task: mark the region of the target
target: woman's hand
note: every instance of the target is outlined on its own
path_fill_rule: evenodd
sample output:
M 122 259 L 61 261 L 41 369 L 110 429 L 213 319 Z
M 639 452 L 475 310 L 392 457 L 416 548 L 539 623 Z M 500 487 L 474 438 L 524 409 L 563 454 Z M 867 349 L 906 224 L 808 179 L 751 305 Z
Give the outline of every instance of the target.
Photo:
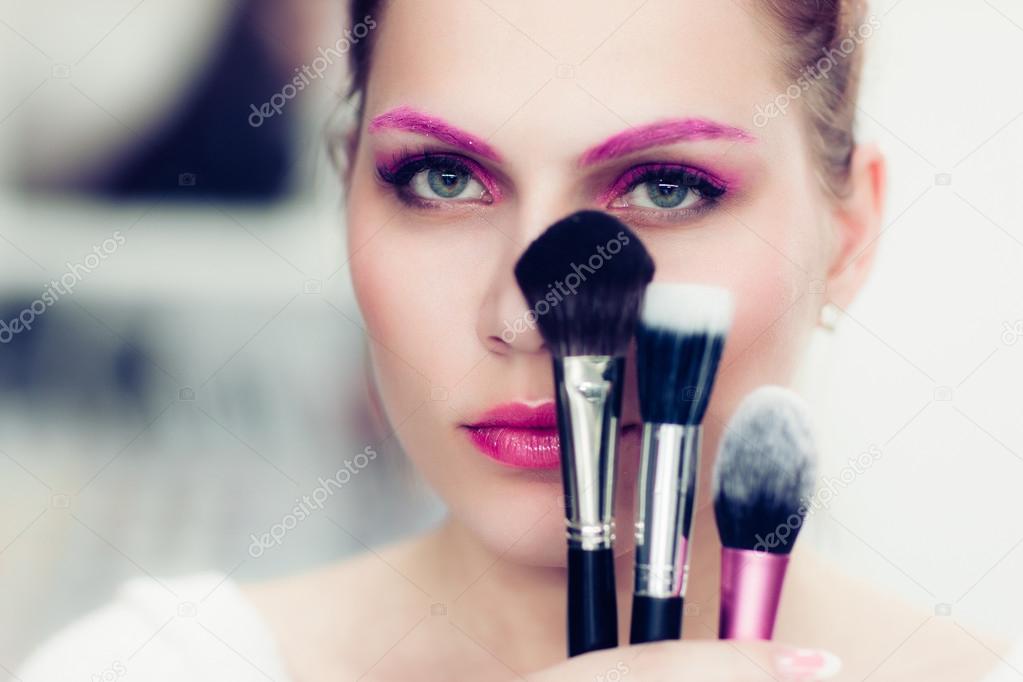
M 773 642 L 687 641 L 683 642 L 664 642 L 599 651 L 577 657 L 527 677 L 529 682 L 737 682 L 808 682 L 820 680 L 837 680 L 841 666 L 840 660 L 830 652 L 797 648 Z

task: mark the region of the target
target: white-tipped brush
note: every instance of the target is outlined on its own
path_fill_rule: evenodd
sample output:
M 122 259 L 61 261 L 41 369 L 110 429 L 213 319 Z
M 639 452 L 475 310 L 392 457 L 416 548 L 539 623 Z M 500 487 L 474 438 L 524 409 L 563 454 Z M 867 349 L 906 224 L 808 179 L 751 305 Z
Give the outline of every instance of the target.
M 789 556 L 806 516 L 808 501 L 814 490 L 817 452 L 805 403 L 790 390 L 768 385 L 756 390 L 743 400 L 726 428 L 714 472 L 714 509 L 722 545 L 721 591 L 719 635 L 723 639 L 771 639 Z
M 724 289 L 705 285 L 655 283 L 648 286 L 636 336 L 640 411 L 644 422 L 637 504 L 635 581 L 630 642 L 635 643 L 681 638 L 683 601 L 688 567 L 688 541 L 691 528 L 704 417 L 731 322 L 733 306 L 731 293 Z

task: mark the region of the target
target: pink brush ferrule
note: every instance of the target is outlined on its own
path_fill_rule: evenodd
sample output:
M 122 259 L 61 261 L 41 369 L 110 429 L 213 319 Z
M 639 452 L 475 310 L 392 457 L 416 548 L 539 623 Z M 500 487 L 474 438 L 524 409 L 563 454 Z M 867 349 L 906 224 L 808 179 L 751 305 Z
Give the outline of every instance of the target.
M 738 640 L 771 640 L 789 557 L 787 554 L 775 554 L 752 550 L 739 550 L 726 547 L 722 549 L 719 625 L 719 638 Z

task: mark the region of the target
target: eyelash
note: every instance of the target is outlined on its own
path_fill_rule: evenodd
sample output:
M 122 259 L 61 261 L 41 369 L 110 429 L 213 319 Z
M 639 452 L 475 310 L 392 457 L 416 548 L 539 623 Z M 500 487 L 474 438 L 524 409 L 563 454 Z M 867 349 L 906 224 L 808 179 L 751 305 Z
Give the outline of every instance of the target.
M 425 150 L 416 152 L 405 149 L 395 155 L 389 164 L 381 164 L 377 166 L 377 176 L 385 184 L 392 187 L 400 200 L 409 205 L 427 208 L 443 207 L 458 203 L 477 203 L 464 200 L 447 201 L 442 199 L 431 200 L 411 193 L 410 186 L 412 181 L 420 172 L 433 170 L 446 171 L 468 175 L 484 187 L 488 196 L 482 203 L 493 203 L 499 200 L 501 196 L 499 189 L 488 173 L 477 163 L 467 158 L 456 155 Z
M 727 184 L 706 172 L 683 164 L 654 163 L 636 166 L 623 173 L 601 197 L 599 202 L 611 208 L 638 213 L 644 217 L 666 222 L 679 221 L 692 218 L 714 208 L 729 191 Z M 463 156 L 426 150 L 415 151 L 404 149 L 392 156 L 391 162 L 377 165 L 378 178 L 393 189 L 399 199 L 408 205 L 423 208 L 450 208 L 452 204 L 478 203 L 477 201 L 461 200 L 428 199 L 411 193 L 410 186 L 413 179 L 422 171 L 439 170 L 468 175 L 485 187 L 488 197 L 483 203 L 492 204 L 500 199 L 500 190 L 482 166 Z M 697 193 L 702 202 L 699 206 L 676 209 L 665 209 L 631 206 L 612 207 L 610 203 L 620 200 L 645 183 L 669 180 Z
M 601 198 L 601 202 L 612 208 L 627 209 L 645 216 L 664 221 L 681 220 L 694 217 L 712 209 L 720 202 L 729 190 L 727 184 L 702 170 L 682 164 L 655 163 L 635 166 L 624 173 Z M 695 192 L 701 200 L 700 206 L 677 209 L 662 209 L 632 206 L 611 207 L 612 203 L 623 199 L 645 183 L 666 181 L 670 184 L 675 184 Z

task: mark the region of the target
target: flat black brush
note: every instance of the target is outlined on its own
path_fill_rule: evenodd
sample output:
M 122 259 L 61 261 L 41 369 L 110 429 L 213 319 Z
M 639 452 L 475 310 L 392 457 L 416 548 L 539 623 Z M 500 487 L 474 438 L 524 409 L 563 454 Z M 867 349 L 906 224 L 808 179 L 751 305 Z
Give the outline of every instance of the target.
M 580 211 L 554 224 L 527 248 L 515 267 L 515 275 L 552 357 L 558 418 L 568 546 L 568 652 L 570 656 L 618 646 L 617 613 L 613 550 L 615 473 L 625 356 L 632 338 L 644 290 L 653 277 L 654 263 L 637 237 L 616 218 L 598 211 Z
M 805 519 L 808 501 L 814 490 L 817 451 L 809 425 L 808 410 L 800 398 L 785 388 L 767 386 L 756 390 L 744 399 L 726 428 L 714 472 L 714 510 L 722 545 L 719 638 L 724 639 L 771 639 L 789 556 Z
M 640 409 L 644 424 L 637 497 L 635 582 L 630 637 L 631 644 L 681 638 L 683 603 L 687 577 L 689 541 L 698 476 L 703 421 L 731 323 L 733 304 L 729 291 L 720 288 L 700 285 L 654 283 L 648 287 L 636 335 L 636 355 Z

